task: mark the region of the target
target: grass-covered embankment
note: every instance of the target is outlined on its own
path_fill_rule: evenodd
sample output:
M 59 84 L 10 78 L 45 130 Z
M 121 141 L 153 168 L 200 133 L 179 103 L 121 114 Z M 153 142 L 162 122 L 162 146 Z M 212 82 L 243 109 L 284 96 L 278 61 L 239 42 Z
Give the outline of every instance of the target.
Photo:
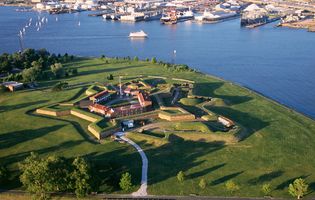
M 153 75 L 166 77 L 187 79 L 195 81 L 194 94 L 202 96 L 216 97 L 223 100 L 228 104 L 212 105 L 206 105 L 205 108 L 219 115 L 227 116 L 243 128 L 236 134 L 243 140 L 233 145 L 227 144 L 219 140 L 211 141 L 185 139 L 176 134 L 170 135 L 169 142 L 158 146 L 147 144 L 139 137 L 139 145 L 144 149 L 149 161 L 148 188 L 150 194 L 157 194 L 188 195 L 192 193 L 202 195 L 231 196 L 225 189 L 224 184 L 227 180 L 232 180 L 240 186 L 240 190 L 232 194 L 239 196 L 262 196 L 261 187 L 263 183 L 270 183 L 273 189 L 272 196 L 288 198 L 287 187 L 293 179 L 303 176 L 311 185 L 310 190 L 314 189 L 315 177 L 313 173 L 315 169 L 314 147 L 315 137 L 315 122 L 308 118 L 246 89 L 200 73 L 184 71 L 173 71 L 157 64 L 122 60 L 111 60 L 107 65 L 103 59 L 86 59 L 82 58 L 66 65 L 78 68 L 78 76 L 62 79 L 72 84 L 97 81 L 105 82 L 108 74 L 114 74 L 114 80 L 110 83 L 118 83 L 117 75 L 136 77 L 143 75 Z M 18 188 L 20 185 L 16 176 L 17 163 L 25 158 L 32 150 L 41 154 L 54 153 L 68 157 L 85 155 L 93 161 L 99 170 L 99 176 L 105 180 L 106 185 L 118 183 L 115 175 L 122 171 L 129 170 L 134 178 L 134 183 L 139 183 L 141 173 L 140 169 L 141 161 L 139 156 L 131 146 L 106 141 L 102 144 L 97 144 L 87 140 L 87 122 L 70 116 L 58 119 L 33 115 L 32 111 L 37 108 L 68 101 L 79 93 L 80 87 L 59 92 L 52 92 L 48 90 L 29 91 L 1 94 L 0 99 L 0 159 L 2 163 L 8 166 L 11 171 L 15 171 L 7 183 L 1 184 L 1 188 Z M 186 175 L 186 179 L 183 184 L 177 182 L 176 175 L 181 169 Z M 103 185 L 100 191 L 118 192 L 117 187 Z M 201 178 L 205 179 L 208 185 L 204 190 L 199 188 L 198 184 Z M 44 81 L 40 84 L 51 86 L 60 80 Z M 313 192 L 308 196 L 315 196 Z

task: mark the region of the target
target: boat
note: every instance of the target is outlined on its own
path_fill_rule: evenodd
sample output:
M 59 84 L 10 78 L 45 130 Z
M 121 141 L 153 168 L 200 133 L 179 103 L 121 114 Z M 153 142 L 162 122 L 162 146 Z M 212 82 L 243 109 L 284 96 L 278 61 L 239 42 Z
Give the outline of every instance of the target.
M 122 15 L 116 14 L 112 14 L 111 17 L 112 20 L 119 20 L 121 16 Z
M 233 19 L 239 16 L 240 15 L 236 12 L 223 12 L 225 11 L 210 12 L 206 10 L 205 10 L 202 16 L 196 16 L 195 19 L 198 22 L 216 22 L 231 19 Z
M 130 32 L 129 37 L 132 38 L 147 38 L 148 36 L 142 29 L 141 31 L 135 32 Z
M 170 25 L 178 23 L 177 22 L 177 17 L 176 12 L 175 10 L 171 10 L 170 12 L 163 14 L 160 20 L 162 24 Z
M 144 16 L 144 21 L 150 21 L 157 20 L 161 19 L 162 15 L 160 12 L 155 12 L 153 13 L 146 13 Z
M 181 21 L 185 21 L 190 20 L 194 18 L 194 14 L 193 12 L 189 10 L 190 11 L 178 12 L 176 16 L 177 17 L 177 21 L 179 22 Z
M 178 12 L 175 10 L 171 10 L 171 11 L 163 15 L 160 20 L 162 24 L 169 24 L 167 25 L 175 24 L 179 22 L 181 22 L 193 19 L 194 17 L 194 16 L 193 12 L 189 10 L 190 11 Z
M 120 17 L 120 21 L 127 21 L 136 22 L 144 20 L 144 13 L 133 13 L 130 15 L 124 15 Z

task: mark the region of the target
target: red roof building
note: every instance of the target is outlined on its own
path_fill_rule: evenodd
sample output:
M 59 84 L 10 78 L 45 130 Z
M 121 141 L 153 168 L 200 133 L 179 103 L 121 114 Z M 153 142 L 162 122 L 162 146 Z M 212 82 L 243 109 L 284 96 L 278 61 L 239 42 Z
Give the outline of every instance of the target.
M 137 98 L 138 96 L 138 100 L 141 106 L 144 107 L 151 106 L 152 104 L 152 102 L 148 94 L 146 93 L 140 92 L 139 94 L 138 92 Z
M 105 106 L 98 104 L 93 104 L 91 105 L 87 108 L 91 111 L 89 112 L 93 112 L 101 114 L 105 116 L 110 116 L 108 117 L 112 116 L 113 112 L 114 114 L 114 110 L 106 106 Z
M 92 102 L 93 100 L 93 103 L 97 103 L 99 102 L 109 100 L 107 99 L 111 98 L 111 94 L 112 95 L 115 93 L 111 93 L 106 90 L 103 91 L 98 93 L 94 95 L 89 98 Z

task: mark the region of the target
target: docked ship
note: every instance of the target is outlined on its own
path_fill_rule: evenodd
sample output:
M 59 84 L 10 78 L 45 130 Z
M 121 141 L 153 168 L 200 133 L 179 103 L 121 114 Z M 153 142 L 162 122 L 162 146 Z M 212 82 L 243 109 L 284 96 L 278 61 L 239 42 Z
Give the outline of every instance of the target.
M 120 21 L 127 21 L 134 22 L 143 21 L 144 19 L 144 13 L 133 13 L 129 15 L 125 15 L 120 17 Z
M 162 24 L 169 24 L 167 25 L 175 24 L 177 23 L 177 19 L 176 12 L 175 10 L 172 10 L 168 12 L 164 14 L 163 14 L 160 20 Z
M 131 32 L 129 35 L 130 38 L 147 38 L 148 36 L 142 29 L 141 31 L 135 32 Z
M 192 11 L 177 12 L 176 10 L 171 10 L 171 11 L 163 15 L 160 20 L 162 24 L 177 24 L 175 23 L 180 22 L 190 20 L 194 18 L 194 15 Z
M 206 10 L 205 10 L 202 16 L 196 16 L 195 19 L 198 22 L 215 22 L 222 21 L 230 19 L 233 19 L 239 16 L 239 14 L 238 13 L 233 11 L 233 12 L 218 11 L 214 12 L 210 12 Z
M 147 12 L 149 13 L 145 13 L 144 17 L 144 21 L 150 21 L 157 20 L 161 19 L 162 15 L 162 13 L 160 12 Z
M 246 8 L 242 14 L 241 19 L 241 26 L 249 27 L 250 28 L 260 26 L 270 22 L 269 21 L 268 13 L 265 9 L 261 8 L 255 4 L 252 4 Z
M 177 15 L 177 20 L 178 22 L 182 21 L 186 21 L 189 20 L 194 19 L 194 14 L 193 12 L 189 10 L 190 11 L 178 12 Z

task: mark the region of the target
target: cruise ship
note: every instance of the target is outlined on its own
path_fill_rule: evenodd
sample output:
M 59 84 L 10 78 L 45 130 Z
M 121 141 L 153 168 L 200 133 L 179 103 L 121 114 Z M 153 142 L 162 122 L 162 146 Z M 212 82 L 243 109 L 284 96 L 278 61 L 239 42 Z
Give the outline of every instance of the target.
M 130 38 L 147 38 L 148 36 L 142 29 L 141 31 L 135 32 L 131 32 L 129 35 Z

